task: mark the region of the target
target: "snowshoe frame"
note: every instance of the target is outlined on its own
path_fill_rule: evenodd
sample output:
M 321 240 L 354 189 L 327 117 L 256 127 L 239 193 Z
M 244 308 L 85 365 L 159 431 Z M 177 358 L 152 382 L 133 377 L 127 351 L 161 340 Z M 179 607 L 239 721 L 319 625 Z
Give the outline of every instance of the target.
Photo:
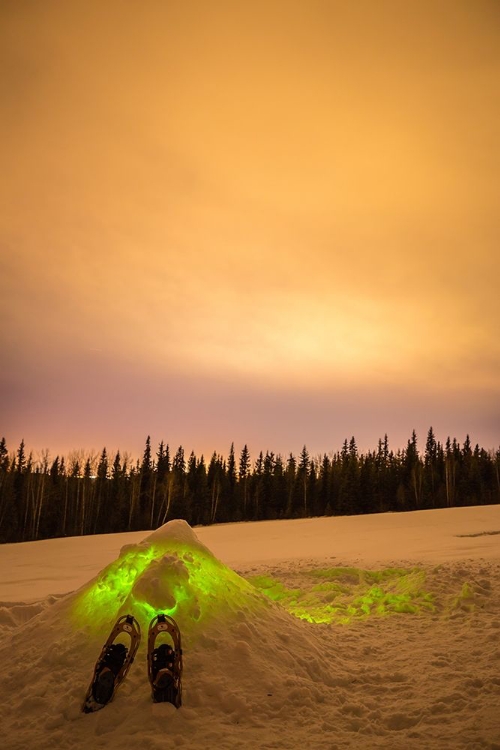
M 94 712 L 101 709 L 112 700 L 119 686 L 126 676 L 130 667 L 134 660 L 141 638 L 141 633 L 139 624 L 135 618 L 131 615 L 123 615 L 118 618 L 107 639 L 96 662 L 93 676 L 86 694 L 82 709 L 84 713 Z M 107 650 L 121 633 L 125 633 L 130 636 L 130 644 L 123 664 L 116 675 L 114 676 L 111 695 L 105 703 L 100 703 L 95 700 L 94 693 L 94 687 L 99 676 L 106 656 Z
M 182 705 L 182 653 L 181 634 L 176 622 L 170 615 L 158 614 L 150 622 L 148 634 L 148 675 L 152 690 L 153 702 L 170 702 L 178 708 Z M 171 678 L 167 687 L 159 686 L 153 670 L 154 655 L 156 639 L 160 633 L 167 633 L 173 641 L 174 658 L 172 669 L 165 669 L 159 670 Z

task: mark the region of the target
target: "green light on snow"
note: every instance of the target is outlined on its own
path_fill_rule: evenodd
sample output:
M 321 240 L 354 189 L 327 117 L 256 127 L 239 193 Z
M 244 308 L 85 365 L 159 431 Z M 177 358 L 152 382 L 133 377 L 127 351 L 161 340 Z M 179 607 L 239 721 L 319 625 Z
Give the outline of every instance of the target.
M 362 619 L 372 615 L 385 616 L 397 613 L 416 613 L 435 610 L 434 595 L 424 590 L 425 572 L 415 568 L 410 570 L 391 568 L 379 571 L 370 571 L 353 568 L 340 568 L 334 568 L 309 571 L 305 577 L 309 579 L 319 579 L 320 583 L 304 586 L 287 589 L 279 580 L 266 576 L 255 577 L 250 580 L 260 591 L 297 617 L 315 623 L 348 623 L 354 619 Z
M 124 548 L 117 559 L 106 568 L 76 595 L 74 613 L 77 623 L 97 630 L 108 625 L 120 614 L 131 611 L 144 627 L 160 611 L 175 617 L 181 629 L 189 633 L 194 624 L 199 623 L 214 615 L 222 616 L 234 614 L 239 610 L 265 606 L 265 600 L 253 586 L 219 561 L 199 542 L 189 527 L 183 522 L 174 521 L 174 530 L 180 528 L 185 534 L 182 540 L 154 534 L 139 545 L 132 545 Z
M 476 608 L 475 596 L 474 595 L 474 590 L 468 582 L 464 582 L 460 592 L 457 596 L 453 596 L 449 597 L 448 602 L 447 611 L 449 614 L 455 612 L 456 610 L 460 610 L 468 612 L 474 612 Z
M 458 596 L 447 595 L 442 603 L 428 590 L 425 571 L 418 568 L 392 568 L 374 571 L 343 567 L 305 571 L 297 570 L 291 588 L 272 576 L 258 576 L 245 580 L 218 560 L 198 540 L 188 525 L 182 521 L 172 521 L 139 544 L 123 548 L 118 558 L 75 595 L 74 606 L 75 626 L 102 632 L 120 615 L 131 612 L 145 628 L 155 614 L 162 612 L 175 617 L 184 634 L 188 636 L 195 631 L 197 625 L 215 617 L 219 620 L 238 616 L 242 612 L 253 612 L 274 602 L 296 617 L 314 623 L 346 623 L 374 616 L 382 617 L 402 613 L 416 614 L 440 611 L 447 615 L 459 609 L 471 612 L 475 609 L 474 590 L 465 582 Z

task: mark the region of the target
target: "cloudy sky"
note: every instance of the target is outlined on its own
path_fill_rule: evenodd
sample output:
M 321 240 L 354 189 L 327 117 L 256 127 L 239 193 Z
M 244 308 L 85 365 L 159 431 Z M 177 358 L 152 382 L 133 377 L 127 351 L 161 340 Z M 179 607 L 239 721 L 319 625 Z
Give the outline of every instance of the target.
M 22 437 L 33 450 L 49 448 L 53 454 L 79 448 L 119 448 L 139 455 L 147 436 L 207 454 L 247 443 L 252 450 L 330 452 L 354 434 L 361 449 L 371 448 L 386 431 L 393 447 L 403 446 L 415 427 L 422 447 L 430 424 L 440 440 L 467 435 L 486 448 L 500 445 L 500 277 L 499 224 L 500 4 L 495 0 L 212 0 L 3 0 L 0 5 L 0 196 L 1 432 L 12 450 Z

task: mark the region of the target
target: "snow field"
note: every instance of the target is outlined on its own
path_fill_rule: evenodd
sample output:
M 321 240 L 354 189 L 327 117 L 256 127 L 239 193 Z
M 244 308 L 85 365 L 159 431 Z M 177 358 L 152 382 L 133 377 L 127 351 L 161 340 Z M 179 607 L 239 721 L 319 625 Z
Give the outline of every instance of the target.
M 405 557 L 389 559 L 394 517 L 373 517 L 374 526 L 380 529 L 380 561 L 346 555 L 349 539 L 359 538 L 360 524 L 356 518 L 344 519 L 342 555 L 323 554 L 324 519 L 312 519 L 309 523 L 275 522 L 262 531 L 275 537 L 274 550 L 286 552 L 293 546 L 303 556 L 261 559 L 270 553 L 252 543 L 240 548 L 240 562 L 234 566 L 243 581 L 214 556 L 214 586 L 222 581 L 228 594 L 210 598 L 211 586 L 201 595 L 194 585 L 178 614 L 184 641 L 183 707 L 177 710 L 168 704 L 152 704 L 146 666 L 147 613 L 127 590 L 117 607 L 138 607 L 143 638 L 134 664 L 112 703 L 95 714 L 85 715 L 79 710 L 97 655 L 117 612 L 97 612 L 98 629 L 91 619 L 74 622 L 75 604 L 100 581 L 104 582 L 116 559 L 76 592 L 64 596 L 53 578 L 51 595 L 36 601 L 4 601 L 0 608 L 0 626 L 3 637 L 0 649 L 3 746 L 9 750 L 36 748 L 140 747 L 147 748 L 295 749 L 387 748 L 500 749 L 500 537 L 492 533 L 500 528 L 500 508 L 452 509 L 442 513 L 427 535 L 428 550 L 422 555 L 420 534 L 414 527 L 424 514 L 397 517 L 399 537 L 406 522 L 418 548 L 407 545 Z M 194 546 L 204 568 L 203 546 L 197 547 L 197 535 L 208 545 L 209 528 L 194 531 L 175 523 L 156 532 L 156 543 L 163 544 L 160 561 L 187 551 L 167 552 L 171 541 Z M 162 573 L 153 559 L 130 587 L 141 595 L 160 597 L 165 574 L 168 590 L 176 586 L 170 563 Z M 292 610 L 325 614 L 325 606 L 338 613 L 330 622 L 311 622 L 292 615 Z M 235 527 L 212 529 L 219 545 L 226 531 L 230 550 L 234 542 Z M 408 596 L 406 611 L 392 611 L 395 594 Z M 296 536 L 299 528 L 307 529 L 309 543 L 301 545 Z M 242 524 L 251 541 L 260 524 Z M 145 547 L 155 541 L 154 535 L 143 535 Z M 0 561 L 14 550 L 0 548 Z M 185 571 L 177 564 L 177 572 L 186 584 Z M 73 548 L 92 541 L 73 540 Z M 57 549 L 59 539 L 43 545 Z M 463 543 L 471 547 L 464 556 L 460 550 Z M 423 518 L 421 528 L 426 529 L 429 519 Z M 191 584 L 198 573 L 191 568 Z M 61 577 L 69 571 L 60 565 Z M 142 540 L 135 534 L 131 545 Z

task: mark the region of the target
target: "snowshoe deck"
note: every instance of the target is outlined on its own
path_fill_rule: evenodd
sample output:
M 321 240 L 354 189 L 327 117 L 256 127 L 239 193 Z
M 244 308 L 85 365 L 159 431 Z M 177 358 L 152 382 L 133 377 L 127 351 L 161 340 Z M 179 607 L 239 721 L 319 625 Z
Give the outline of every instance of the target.
M 94 669 L 94 673 L 82 707 L 83 712 L 88 713 L 96 711 L 102 708 L 111 701 L 117 689 L 125 677 L 133 661 L 139 645 L 141 636 L 139 624 L 132 615 L 125 615 L 118 618 L 111 632 L 102 649 Z M 130 648 L 121 643 L 113 643 L 122 632 L 130 636 Z
M 182 705 L 182 652 L 180 631 L 174 619 L 168 615 L 157 614 L 150 623 L 148 634 L 148 675 L 152 690 L 153 702 L 169 702 L 178 708 Z M 156 640 L 159 635 L 164 633 L 168 634 L 173 642 L 172 644 L 164 642 L 156 647 Z

